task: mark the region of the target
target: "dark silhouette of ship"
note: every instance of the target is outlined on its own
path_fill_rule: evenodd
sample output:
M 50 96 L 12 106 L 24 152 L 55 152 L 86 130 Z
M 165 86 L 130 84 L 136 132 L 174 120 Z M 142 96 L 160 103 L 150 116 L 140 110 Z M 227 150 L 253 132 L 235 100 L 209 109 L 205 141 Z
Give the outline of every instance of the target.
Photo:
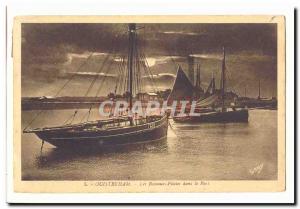
M 43 142 L 45 141 L 59 148 L 74 148 L 79 150 L 82 149 L 87 148 L 91 149 L 106 146 L 113 146 L 137 143 L 145 143 L 145 142 L 161 140 L 166 138 L 168 129 L 168 118 L 166 114 L 161 115 L 150 115 L 138 118 L 134 118 L 133 114 L 121 115 L 102 120 L 90 121 L 88 120 L 91 108 L 89 110 L 86 121 L 72 125 L 72 122 L 77 113 L 77 109 L 67 124 L 54 127 L 46 127 L 31 129 L 27 129 L 28 125 L 24 130 L 23 133 L 35 133 Z M 149 70 L 143 54 L 138 49 L 138 42 L 136 24 L 129 24 L 128 31 L 128 52 L 127 59 L 122 59 L 122 64 L 120 64 L 123 70 L 120 74 L 116 86 L 123 84 L 126 88 L 124 93 L 129 103 L 129 107 L 127 113 L 131 112 L 133 105 L 133 93 L 137 94 L 139 82 L 139 73 L 141 72 L 141 68 L 145 68 L 145 71 Z M 95 78 L 92 83 L 96 82 Z M 37 115 L 30 123 L 38 116 Z M 92 89 L 90 86 L 88 90 Z M 122 81 L 121 79 L 126 79 Z
M 261 97 L 261 82 L 259 79 L 258 84 L 258 97 L 256 98 L 250 98 L 246 96 L 246 87 L 245 89 L 245 93 L 244 97 L 242 97 L 238 98 L 236 102 L 236 106 L 240 107 L 244 107 L 260 109 L 264 109 L 277 110 L 277 98 L 275 97 L 269 98 L 265 98 Z
M 248 109 L 242 108 L 238 109 L 233 105 L 229 104 L 232 99 L 227 98 L 235 95 L 231 92 L 226 92 L 226 74 L 225 47 L 223 47 L 223 51 L 222 70 L 221 75 L 220 90 L 215 89 L 215 81 L 213 77 L 208 88 L 203 97 L 198 100 L 195 109 L 195 113 L 199 113 L 196 115 L 176 116 L 172 118 L 176 122 L 182 122 L 187 123 L 191 122 L 212 123 L 240 122 L 248 122 Z M 192 85 L 183 71 L 179 68 L 172 91 L 169 98 L 171 101 L 175 98 L 178 99 L 193 100 L 195 94 L 193 91 Z M 187 107 L 186 111 L 188 115 L 189 109 Z M 182 87 L 186 90 L 178 90 Z

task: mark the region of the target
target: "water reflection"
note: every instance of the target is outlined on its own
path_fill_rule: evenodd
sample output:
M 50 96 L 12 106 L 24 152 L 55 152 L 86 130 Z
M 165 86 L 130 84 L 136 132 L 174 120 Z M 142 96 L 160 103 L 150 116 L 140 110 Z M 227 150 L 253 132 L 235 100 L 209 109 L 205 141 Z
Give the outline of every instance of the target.
M 277 111 L 259 110 L 250 110 L 249 123 L 207 124 L 177 124 L 170 120 L 167 139 L 159 142 L 118 147 L 110 149 L 94 150 L 85 151 L 80 148 L 76 150 L 60 150 L 45 142 L 42 157 L 40 153 L 41 141 L 33 134 L 22 134 L 22 180 L 124 180 L 128 179 L 139 180 L 233 180 L 251 180 L 255 179 L 268 180 L 277 178 Z M 47 117 L 40 119 L 39 126 L 54 123 L 57 118 L 63 118 L 63 114 L 68 113 L 59 111 L 52 111 L 47 113 Z M 25 112 L 22 116 L 25 122 L 31 118 L 31 112 Z M 254 172 L 258 166 L 260 168 L 259 172 Z
M 99 160 L 104 159 L 109 156 L 125 154 L 129 152 L 135 152 L 148 153 L 146 152 L 158 153 L 167 152 L 168 150 L 167 142 L 167 137 L 159 141 L 135 144 L 131 144 L 115 146 L 110 146 L 94 149 L 73 149 L 53 148 L 49 150 L 45 153 L 41 152 L 36 158 L 37 167 L 41 168 L 48 167 L 58 163 L 64 163 L 70 161 L 75 161 L 79 159 L 86 158 L 84 159 L 93 158 L 98 158 Z

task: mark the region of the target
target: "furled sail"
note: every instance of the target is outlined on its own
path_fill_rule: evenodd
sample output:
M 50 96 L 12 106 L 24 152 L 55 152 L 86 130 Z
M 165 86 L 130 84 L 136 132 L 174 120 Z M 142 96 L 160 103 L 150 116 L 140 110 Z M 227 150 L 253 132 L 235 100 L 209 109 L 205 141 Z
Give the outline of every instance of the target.
M 202 100 L 198 101 L 196 107 L 201 107 L 201 108 L 214 106 L 218 101 L 219 103 L 219 94 L 215 93 L 217 94 L 214 94 Z

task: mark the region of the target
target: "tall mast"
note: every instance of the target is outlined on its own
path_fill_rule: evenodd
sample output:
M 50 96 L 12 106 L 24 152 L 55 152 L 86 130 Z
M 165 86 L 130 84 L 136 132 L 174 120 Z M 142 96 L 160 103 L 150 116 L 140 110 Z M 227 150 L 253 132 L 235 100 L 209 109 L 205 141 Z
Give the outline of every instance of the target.
M 200 68 L 200 64 L 197 64 L 197 68 L 196 71 L 197 69 L 196 74 L 196 87 L 199 88 L 201 87 L 201 77 L 200 72 L 201 74 Z
M 225 93 L 226 93 L 225 89 L 226 85 L 225 87 L 225 82 L 226 78 L 225 80 L 226 75 L 225 72 L 226 68 L 225 61 L 225 48 L 223 45 L 223 57 L 222 68 L 221 83 L 221 87 L 222 103 L 222 111 L 223 113 L 226 109 L 225 108 Z
M 259 95 L 258 93 L 258 99 L 262 98 L 261 97 L 261 90 L 260 79 L 259 81 L 259 90 L 258 88 L 259 92 L 258 91 Z
M 212 72 L 212 94 L 216 93 L 215 92 L 215 83 L 214 72 Z
M 129 109 L 131 112 L 132 108 L 133 88 L 133 72 L 134 52 L 136 41 L 136 24 L 132 23 L 131 23 L 128 25 L 129 29 L 129 41 L 128 58 L 128 83 L 129 101 Z

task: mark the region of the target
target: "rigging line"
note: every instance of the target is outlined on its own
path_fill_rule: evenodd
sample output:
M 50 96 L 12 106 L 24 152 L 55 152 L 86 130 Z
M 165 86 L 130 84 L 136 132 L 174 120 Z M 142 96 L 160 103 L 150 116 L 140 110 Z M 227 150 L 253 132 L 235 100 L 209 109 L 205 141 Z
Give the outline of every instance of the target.
M 140 83 L 141 78 L 140 65 L 139 52 L 138 48 L 139 49 L 138 47 L 142 48 L 143 43 L 142 42 L 140 37 L 138 37 L 136 43 L 136 53 L 137 67 L 136 65 L 137 69 L 137 91 L 140 92 L 141 92 L 141 81 Z
M 84 115 L 81 119 L 80 122 L 82 122 L 86 116 L 87 114 L 87 121 L 89 119 L 89 115 L 93 105 L 92 103 L 89 108 L 89 111 L 86 113 Z M 104 73 L 104 76 L 105 78 L 108 71 L 107 69 Z M 104 65 L 102 63 L 101 69 L 100 67 L 101 71 L 102 71 Z M 100 77 L 99 73 L 95 80 L 96 80 Z M 102 80 L 105 80 L 103 79 L 101 80 L 100 85 L 102 85 L 101 82 L 102 84 Z M 96 94 L 94 98 L 97 98 L 97 94 Z M 106 62 L 108 58 L 104 61 Z M 87 92 L 85 96 L 88 94 Z M 112 60 L 111 63 L 113 62 Z
M 88 112 L 87 121 L 89 120 L 90 114 L 92 107 L 90 107 Z
M 100 85 L 95 96 L 94 95 L 94 99 L 95 97 L 96 99 L 99 92 L 99 90 L 102 85 L 102 80 L 103 82 L 106 77 L 107 77 L 106 73 L 107 75 L 108 69 L 111 69 L 109 68 L 108 67 L 104 74 L 104 77 L 101 78 L 103 78 L 100 83 Z M 84 115 L 80 121 L 81 123 L 83 121 L 87 114 L 88 116 L 90 113 L 91 107 L 92 109 L 93 104 L 91 104 L 89 108 L 89 111 L 86 113 Z M 90 117 L 87 117 L 87 121 L 88 119 Z
M 90 112 L 92 108 L 92 105 L 91 105 L 88 112 L 84 114 L 84 115 L 80 121 L 80 124 L 85 118 L 87 114 L 87 121 L 89 118 Z
M 141 87 L 141 78 L 140 63 L 141 65 L 139 54 L 138 48 L 136 48 L 136 58 L 137 62 L 136 63 L 137 71 L 136 75 L 137 73 L 137 82 L 138 92 L 142 92 Z
M 85 65 L 90 59 L 94 53 L 93 51 L 89 56 L 84 62 L 85 63 L 82 63 L 79 67 L 77 71 L 76 70 L 75 72 L 71 77 L 63 86 L 57 93 L 54 97 L 58 96 L 58 95 L 67 85 L 76 75 L 77 72 L 79 72 L 80 69 L 84 66 L 85 66 Z
M 26 127 L 22 130 L 24 131 L 31 125 L 42 112 L 44 112 L 44 110 L 40 110 L 33 118 L 27 125 L 28 126 L 24 126 Z
M 123 59 L 123 63 L 121 64 L 123 64 L 124 76 L 124 84 L 123 91 L 124 93 L 127 92 L 128 78 L 127 80 L 128 74 L 128 72 L 126 68 L 127 64 L 127 61 L 124 55 Z
M 122 62 L 121 64 L 122 60 L 123 59 L 119 58 L 121 59 L 119 63 L 118 64 L 119 79 L 117 93 L 121 94 L 122 90 L 123 77 Z
M 148 76 L 147 70 L 145 70 L 146 64 L 145 66 L 145 62 L 146 56 L 145 58 L 146 46 L 146 41 L 144 41 L 144 45 L 142 46 L 141 50 L 138 50 L 138 52 L 140 63 L 142 67 L 145 71 L 145 72 L 144 71 L 145 75 L 144 80 L 142 77 L 141 80 L 143 83 L 142 87 L 144 92 L 146 92 L 146 82 L 147 74 Z M 150 77 L 150 83 L 151 81 L 153 86 L 154 85 L 152 80 L 151 79 Z M 141 68 L 141 72 L 142 74 L 142 70 Z
M 138 53 L 136 49 L 136 53 L 135 57 L 136 61 L 135 60 L 136 64 L 135 68 L 137 69 L 135 69 L 136 73 L 135 71 L 136 75 L 136 92 L 139 93 L 140 91 L 140 86 L 139 79 L 140 75 L 139 70 L 139 60 L 138 56 L 137 52 Z
M 103 82 L 107 76 L 107 74 L 109 70 L 110 68 L 111 70 L 111 65 L 112 65 L 116 57 L 115 50 L 116 52 L 116 49 L 114 45 L 112 52 L 114 55 L 112 59 L 111 59 L 108 68 L 107 66 L 105 73 L 104 71 L 104 75 L 101 80 L 101 77 L 100 80 L 100 84 L 94 97 L 95 98 L 97 98 L 98 94 L 99 94 L 104 82 Z M 88 112 L 83 116 L 80 122 L 82 122 L 86 116 L 87 114 L 87 121 L 89 118 L 90 112 L 93 105 L 91 105 Z M 104 65 L 102 62 L 101 70 L 101 72 L 104 67 Z M 108 58 L 110 55 L 106 57 L 105 63 L 107 62 Z M 95 81 L 100 77 L 99 74 L 98 75 L 94 81 Z
M 118 93 L 118 91 L 120 83 L 121 75 L 119 67 L 119 63 L 115 64 L 117 65 L 116 70 L 117 68 L 117 80 L 116 78 L 117 82 L 115 86 L 114 95 L 115 97 Z
M 113 53 L 114 55 L 116 48 L 115 44 L 114 46 L 115 41 L 113 40 L 112 42 L 113 46 L 113 50 L 106 55 L 108 56 L 106 56 L 104 61 L 102 63 L 101 68 L 100 66 L 98 73 L 97 71 L 97 76 L 94 78 L 92 82 L 89 86 L 87 91 L 84 96 L 84 97 L 87 96 L 94 85 L 96 81 L 97 81 L 100 76 L 100 74 L 104 68 L 105 65 L 108 60 L 109 56 L 110 58 L 110 53 Z M 91 104 L 88 112 L 85 114 L 84 115 L 80 121 L 81 122 L 83 121 L 86 116 L 86 114 L 88 114 L 87 121 L 89 118 L 90 111 L 93 105 L 94 104 Z M 115 54 L 112 60 L 111 59 L 110 65 L 111 65 L 115 58 Z M 107 75 L 108 70 L 106 70 L 105 74 L 104 72 L 104 77 L 108 76 Z M 96 99 L 97 95 L 97 93 L 95 97 Z M 100 85 L 101 87 L 101 83 L 100 81 Z
M 136 54 L 137 52 L 138 67 L 137 65 L 138 69 L 138 80 L 139 88 L 139 92 L 142 92 L 141 79 L 142 75 L 141 74 L 140 64 L 141 64 L 139 55 L 139 51 L 138 48 Z M 139 39 L 138 42 L 139 44 Z
M 143 65 L 143 61 L 140 60 L 140 54 L 139 50 L 137 50 L 137 54 L 139 62 L 139 70 L 140 78 L 139 76 L 140 88 L 140 92 L 146 92 L 146 88 L 145 81 L 143 79 L 142 74 L 141 65 Z M 141 43 L 141 51 L 145 53 L 146 53 L 146 28 L 144 23 L 143 37 Z
M 143 66 L 144 62 L 143 64 L 143 59 L 142 61 L 138 52 L 138 56 L 140 69 L 139 68 L 140 74 L 140 81 L 141 85 L 140 83 L 141 88 L 141 92 L 145 92 L 146 91 L 145 86 L 146 86 L 145 82 L 145 78 L 142 76 L 142 72 L 141 65 Z
M 72 116 L 71 114 L 71 117 L 67 119 L 64 123 L 64 125 L 69 124 L 71 124 L 73 121 L 77 113 L 77 109 Z M 71 122 L 70 123 L 66 123 L 70 120 L 71 118 Z
M 117 92 L 119 91 L 121 95 L 122 90 L 123 80 L 121 80 L 121 77 L 122 79 L 124 75 L 122 69 L 123 60 L 122 51 L 120 48 L 120 44 L 123 42 L 119 42 L 119 43 L 116 47 L 116 51 L 120 51 L 119 59 L 120 57 L 120 59 L 118 63 L 117 62 L 117 67 L 119 74 L 120 79 L 118 80 L 118 85 L 116 93 Z M 127 30 L 119 36 L 121 39 L 122 41 L 123 35 L 128 33 L 128 30 Z
M 110 56 L 110 54 L 108 54 L 105 59 L 102 63 L 102 64 L 97 73 L 97 76 L 94 77 L 92 82 L 89 86 L 88 89 L 84 95 L 84 97 L 86 97 L 94 85 L 95 82 L 100 75 L 101 72 L 108 59 Z M 74 113 L 73 118 L 70 123 L 70 125 L 73 121 L 78 112 L 78 109 L 76 109 Z M 85 118 L 85 115 L 84 116 Z
M 128 83 L 128 78 L 127 80 L 128 76 L 128 72 L 129 73 L 127 69 L 128 61 L 125 56 L 124 58 L 124 66 L 123 66 L 125 73 L 125 81 L 124 88 L 124 92 L 127 92 L 128 88 L 127 89 Z
M 137 60 L 136 56 L 137 48 L 137 38 L 136 38 L 134 47 L 133 56 L 134 57 L 133 61 L 134 63 L 133 68 L 134 82 L 133 81 L 134 87 L 134 91 L 135 95 L 137 94 L 138 90 L 137 91 L 138 86 L 137 83 L 138 85 L 137 80 Z
M 144 31 L 143 38 L 144 36 L 143 41 L 143 42 L 142 46 L 144 50 L 144 53 L 146 53 L 146 28 L 144 23 L 144 28 L 143 33 Z
M 137 59 L 136 64 L 136 76 L 137 88 L 137 92 L 141 92 L 140 79 L 141 75 L 140 74 L 140 64 L 138 55 L 137 53 L 136 61 Z
M 151 77 L 151 79 L 150 79 L 155 92 L 157 92 L 156 85 L 157 85 L 155 79 L 154 81 L 154 77 L 150 69 L 149 65 L 147 61 L 147 59 L 146 59 L 144 54 L 142 54 L 145 64 L 145 69 L 148 70 L 149 74 Z
M 120 89 L 120 93 L 121 95 L 123 91 L 124 94 L 125 90 L 125 85 L 126 87 L 125 82 L 126 78 L 124 66 L 124 57 L 121 57 L 120 69 L 122 74 L 122 77 Z
M 118 73 L 117 80 L 114 93 L 116 97 L 118 90 L 121 78 L 121 73 L 119 67 L 119 63 L 117 63 L 117 69 Z
M 82 67 L 86 65 L 86 64 L 92 56 L 94 53 L 93 51 L 88 57 L 78 68 L 75 72 L 64 84 L 58 91 L 54 96 L 55 97 L 57 97 L 59 94 L 68 84 L 75 76 L 78 71 L 79 73 L 79 69 L 80 71 Z M 25 127 L 23 130 L 24 132 L 38 117 L 38 116 L 42 114 L 45 110 L 40 110 L 33 118 Z M 54 107 L 55 109 L 55 106 Z
M 115 52 L 120 48 L 117 48 L 121 46 L 120 45 L 118 46 L 113 45 L 113 51 L 112 49 L 113 57 L 110 63 L 110 64 L 106 70 L 106 71 L 102 80 L 105 81 L 103 80 L 107 77 L 107 73 L 114 61 L 117 55 Z M 100 82 L 100 84 L 97 91 L 95 95 L 95 99 L 97 97 L 100 92 L 101 88 L 102 88 L 103 82 Z
M 149 72 L 152 78 L 152 85 L 154 89 L 155 92 L 157 92 L 156 85 L 157 87 L 157 84 L 155 80 L 154 81 L 154 77 L 151 71 L 147 60 L 145 56 L 146 55 L 142 53 L 141 54 L 141 55 L 144 59 L 144 63 L 146 64 L 145 66 Z M 142 46 L 143 50 L 143 51 L 145 54 L 146 49 L 145 44 L 146 46 L 146 42 L 144 42 L 144 46 Z M 145 33 L 145 29 L 144 27 L 144 31 Z M 145 37 L 144 40 L 146 40 Z
M 118 36 L 113 39 L 112 42 L 113 49 L 110 51 L 109 52 L 102 63 L 102 64 L 99 69 L 97 73 L 97 76 L 95 76 L 92 82 L 89 86 L 87 91 L 86 92 L 84 96 L 86 96 L 88 95 L 95 84 L 95 82 L 100 78 L 104 78 L 105 80 L 109 68 L 110 68 L 112 64 L 115 60 L 116 54 L 116 46 L 115 42 Z M 105 69 L 105 65 L 111 56 L 112 53 L 114 55 L 112 59 L 111 58 L 109 66 L 106 70 L 104 74 L 103 72 L 103 69 Z M 102 77 L 99 75 L 103 75 L 100 73 L 103 73 L 104 76 Z M 97 93 L 95 96 L 96 99 L 97 95 Z M 101 86 L 101 81 L 100 84 Z
M 76 114 L 77 116 L 78 110 L 79 109 L 76 109 L 70 123 L 71 124 L 75 118 Z M 86 64 L 88 60 L 92 57 L 93 53 L 88 57 L 87 61 L 86 59 Z M 73 74 L 72 78 L 75 78 L 73 76 L 77 75 L 75 74 L 77 73 Z M 78 71 L 77 70 L 77 72 L 78 72 Z M 70 81 L 70 80 L 69 79 L 69 81 Z M 65 123 L 66 123 L 66 122 L 65 121 Z
M 140 57 L 138 48 L 136 48 L 136 52 L 137 68 L 137 80 L 138 88 L 138 92 L 142 93 L 143 92 L 142 89 L 143 86 L 141 77 L 142 76 L 141 69 L 141 62 L 142 64 Z M 144 111 L 142 107 L 143 114 L 144 112 L 145 114 L 145 109 Z M 143 100 L 143 97 L 140 99 Z
M 135 74 L 136 76 L 135 71 L 135 63 L 136 65 L 135 60 L 135 43 L 132 50 L 132 82 L 131 80 L 132 84 L 132 97 L 134 97 L 136 85 L 135 86 L 136 82 L 135 81 L 136 77 Z
M 122 64 L 123 76 L 124 80 L 123 78 L 122 90 L 123 94 L 127 91 L 127 74 L 128 72 L 126 68 L 127 65 L 125 56 L 123 55 L 122 59 L 122 63 L 120 64 Z
M 145 60 L 142 54 L 140 54 L 141 58 L 142 63 L 141 61 L 141 63 L 145 73 L 144 80 L 145 78 L 145 83 L 146 85 L 147 76 L 149 76 L 150 84 L 150 86 L 151 84 L 153 88 L 154 85 L 152 79 L 149 72 L 147 70 L 146 63 L 145 65 Z
M 121 66 L 121 56 L 120 58 L 120 62 L 117 63 L 118 70 L 119 74 L 119 79 L 117 91 L 117 94 L 121 94 L 122 80 L 123 76 Z
M 110 56 L 110 54 L 108 54 L 105 59 L 102 63 L 101 68 L 100 66 L 98 73 L 97 71 L 97 76 L 95 76 L 91 84 L 90 84 L 88 89 L 84 96 L 84 97 L 88 95 L 90 91 L 93 87 L 96 81 L 100 76 L 100 74 L 104 67 L 107 61 Z
M 99 94 L 99 89 L 100 89 L 102 85 L 102 80 L 103 82 L 106 77 L 107 77 L 108 69 L 110 69 L 111 63 L 112 65 L 113 60 L 111 60 L 109 66 L 105 72 L 104 71 L 104 75 L 100 81 L 101 81 L 96 94 L 94 97 L 95 98 L 97 98 L 98 92 Z M 84 115 L 80 121 L 81 122 L 83 121 L 86 116 L 87 115 L 88 115 L 87 120 L 89 119 L 89 115 L 93 105 L 92 103 L 89 108 L 89 111 L 86 113 Z M 98 73 L 97 79 L 96 77 L 96 80 L 100 77 Z M 101 68 L 102 71 L 104 65 L 102 65 Z M 106 60 L 107 62 L 108 57 Z
M 125 75 L 125 71 L 123 67 L 123 63 L 124 61 L 122 57 L 122 60 L 119 66 L 120 66 L 121 75 L 121 79 L 122 78 L 120 83 L 119 94 L 122 95 L 125 91 L 125 77 L 126 79 Z
M 123 79 L 122 81 L 123 76 L 123 72 L 121 68 L 122 68 L 121 63 L 122 65 L 121 61 L 122 63 L 121 55 L 119 58 L 121 59 L 117 62 L 117 66 L 118 76 L 116 85 L 115 94 L 116 96 L 119 92 L 121 94 L 122 83 Z
M 112 65 L 114 60 L 116 56 L 115 54 L 114 56 L 106 70 L 103 77 L 102 76 L 102 81 L 103 81 L 107 78 L 107 74 L 109 70 L 110 68 L 111 70 L 111 65 Z M 95 95 L 95 99 L 98 95 L 99 94 L 104 82 L 100 82 L 100 84 Z
M 57 97 L 59 94 L 68 84 L 76 75 L 77 71 L 78 73 L 84 65 L 85 67 L 86 62 L 87 64 L 88 62 L 94 53 L 93 51 L 83 63 L 82 63 L 71 77 L 71 78 L 67 80 L 64 84 L 55 95 L 54 97 Z M 34 117 L 27 125 L 23 130 L 24 131 L 37 119 L 39 115 L 45 111 L 43 110 L 42 110 L 38 112 Z
M 114 97 L 117 93 L 117 91 L 119 80 L 119 76 L 117 76 L 117 82 L 114 89 L 113 94 L 114 92 Z
M 119 94 L 121 95 L 124 89 L 123 87 L 124 85 L 124 81 L 125 75 L 124 77 L 123 62 L 123 58 L 121 55 L 120 59 L 120 63 L 119 61 L 118 65 L 120 72 L 120 76 L 121 80 L 120 81 L 119 87 L 118 91 L 119 89 Z

